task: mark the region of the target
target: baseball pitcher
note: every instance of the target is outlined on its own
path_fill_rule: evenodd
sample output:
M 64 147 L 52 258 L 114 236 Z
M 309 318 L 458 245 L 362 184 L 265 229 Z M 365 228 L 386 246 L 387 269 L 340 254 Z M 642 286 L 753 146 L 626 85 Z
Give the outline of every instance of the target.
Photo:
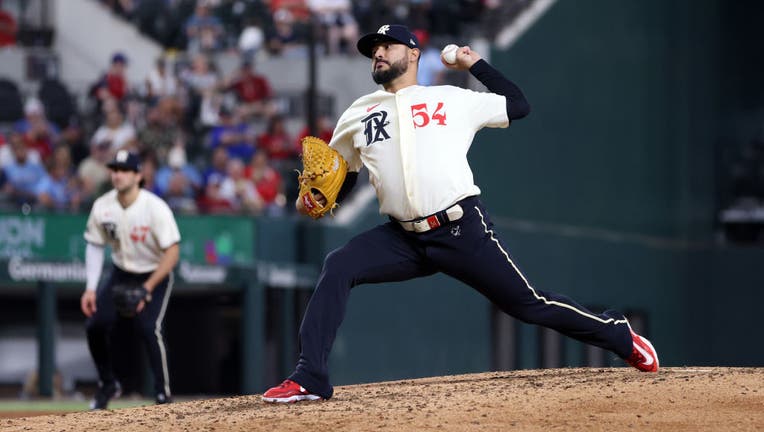
M 451 86 L 417 86 L 417 65 L 421 54 L 417 37 L 402 25 L 384 25 L 377 32 L 362 37 L 356 45 L 360 52 L 371 59 L 372 79 L 383 88 L 358 99 L 341 115 L 323 161 L 342 159 L 343 163 L 325 163 L 337 169 L 314 169 L 307 160 L 305 169 L 315 174 L 301 177 L 301 192 L 295 205 L 300 212 L 317 217 L 330 210 L 351 188 L 361 167 L 365 166 L 377 195 L 381 213 L 389 216 L 389 221 L 357 236 L 327 256 L 314 293 L 307 308 L 299 332 L 301 354 L 295 370 L 281 385 L 271 388 L 262 396 L 266 402 L 289 402 L 330 398 L 334 391 L 329 379 L 328 356 L 344 315 L 351 288 L 359 284 L 401 281 L 443 272 L 473 287 L 505 312 L 522 321 L 549 327 L 577 340 L 612 351 L 641 371 L 658 371 L 658 358 L 650 342 L 632 331 L 626 318 L 615 310 L 596 315 L 565 296 L 534 288 L 522 273 L 495 231 L 466 158 L 475 134 L 484 127 L 505 127 L 529 114 L 530 108 L 521 90 L 468 46 L 458 47 L 454 56 L 442 61 L 447 68 L 469 72 L 490 90 L 482 93 Z M 313 182 L 332 185 L 331 176 L 344 176 L 341 188 L 312 187 Z

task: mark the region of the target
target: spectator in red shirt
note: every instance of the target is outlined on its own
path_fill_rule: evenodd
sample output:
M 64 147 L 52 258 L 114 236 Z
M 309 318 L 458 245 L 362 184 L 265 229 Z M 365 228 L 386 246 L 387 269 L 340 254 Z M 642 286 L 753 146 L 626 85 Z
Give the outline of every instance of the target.
M 123 100 L 127 94 L 127 90 L 126 69 L 128 61 L 126 56 L 121 53 L 115 53 L 112 58 L 110 66 L 108 70 L 96 83 L 91 90 L 92 95 L 98 100 L 99 106 L 107 99 L 114 99 L 119 102 Z
M 47 160 L 52 153 L 55 146 L 58 142 L 60 130 L 53 123 L 49 121 L 45 115 L 43 104 L 38 99 L 30 98 L 24 105 L 25 118 L 16 122 L 16 130 L 23 134 L 23 138 L 29 148 L 37 151 L 43 160 Z
M 287 10 L 297 21 L 306 21 L 310 15 L 310 11 L 305 0 L 269 0 L 269 4 L 272 14 L 276 14 L 280 10 Z
M 12 46 L 16 44 L 16 35 L 18 28 L 16 20 L 10 13 L 2 9 L 2 1 L 0 0 L 0 47 Z
M 244 174 L 245 178 L 252 180 L 258 193 L 262 199 L 264 205 L 268 206 L 282 200 L 282 207 L 287 199 L 280 200 L 278 199 L 281 192 L 282 181 L 281 176 L 274 168 L 269 165 L 268 156 L 263 151 L 258 151 L 252 158 L 250 163 L 245 169 Z
M 111 96 L 119 101 L 121 101 L 127 95 L 127 84 L 125 75 L 127 64 L 127 59 L 122 53 L 118 53 L 113 56 L 110 68 L 105 77 L 106 88 Z
M 250 60 L 245 60 L 237 71 L 227 81 L 226 89 L 234 91 L 241 105 L 239 111 L 247 119 L 256 116 L 267 116 L 271 115 L 273 110 L 270 101 L 273 95 L 271 87 L 266 77 L 255 72 L 253 64 Z
M 202 213 L 231 214 L 236 212 L 236 207 L 233 200 L 221 194 L 221 185 L 227 176 L 224 175 L 216 175 L 211 176 L 205 187 L 205 192 L 198 198 L 197 205 Z
M 285 121 L 282 116 L 276 115 L 269 119 L 268 125 L 266 131 L 257 138 L 257 148 L 266 152 L 270 160 L 275 164 L 295 160 L 299 154 L 300 150 L 286 130 Z

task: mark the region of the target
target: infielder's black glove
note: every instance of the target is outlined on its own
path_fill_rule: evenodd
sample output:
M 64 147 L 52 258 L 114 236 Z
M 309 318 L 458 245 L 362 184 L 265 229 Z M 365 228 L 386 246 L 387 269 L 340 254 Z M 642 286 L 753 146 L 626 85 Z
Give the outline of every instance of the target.
M 137 313 L 137 307 L 141 301 L 145 301 L 148 303 L 151 299 L 150 293 L 148 292 L 146 288 L 139 284 L 117 284 L 112 287 L 112 294 L 115 307 L 118 313 L 124 317 L 134 317 Z

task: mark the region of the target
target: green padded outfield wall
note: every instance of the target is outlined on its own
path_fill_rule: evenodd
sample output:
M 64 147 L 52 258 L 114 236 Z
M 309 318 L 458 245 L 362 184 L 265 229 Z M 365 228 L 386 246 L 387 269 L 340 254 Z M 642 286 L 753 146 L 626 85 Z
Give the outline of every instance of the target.
M 715 191 L 715 145 L 738 135 L 750 137 L 761 126 L 762 78 L 761 22 L 764 5 L 755 2 L 631 0 L 559 0 L 509 51 L 492 51 L 492 62 L 523 88 L 532 106 L 531 116 L 506 130 L 483 133 L 469 155 L 484 197 L 518 262 L 538 288 L 564 292 L 583 302 L 648 312 L 648 331 L 666 365 L 699 364 L 764 365 L 764 347 L 751 342 L 749 334 L 757 308 L 764 298 L 760 265 L 764 257 L 762 249 L 722 246 L 714 239 Z
M 35 213 L 27 215 L 5 212 L 0 214 L 0 259 L 20 258 L 32 261 L 72 262 L 83 262 L 86 243 L 83 236 L 87 220 L 88 214 L 57 214 Z M 252 240 L 256 240 L 254 224 L 251 218 L 232 216 L 176 216 L 181 236 L 181 260 L 194 264 L 250 266 L 255 259 L 255 248 Z
M 478 149 L 472 148 L 472 161 L 485 193 L 492 198 L 493 210 L 526 219 L 569 224 L 673 238 L 704 236 L 712 215 L 707 211 L 713 195 L 711 144 L 718 133 L 719 89 L 716 84 L 719 48 L 716 1 L 615 0 L 559 1 L 507 52 L 494 52 L 492 62 L 523 87 L 532 106 L 531 116 L 513 125 L 510 132 L 489 133 Z

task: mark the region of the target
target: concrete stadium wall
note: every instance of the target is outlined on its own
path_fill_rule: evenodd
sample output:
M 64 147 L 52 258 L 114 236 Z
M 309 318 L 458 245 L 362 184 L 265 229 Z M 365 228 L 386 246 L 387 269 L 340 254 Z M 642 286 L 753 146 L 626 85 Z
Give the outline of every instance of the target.
M 139 84 L 144 82 L 147 73 L 153 66 L 156 59 L 163 51 L 160 46 L 140 33 L 137 28 L 117 17 L 106 7 L 96 2 L 88 0 L 68 0 L 54 2 L 54 26 L 56 30 L 55 47 L 60 56 L 61 61 L 62 79 L 75 88 L 79 89 L 93 82 L 108 69 L 112 55 L 118 51 L 125 53 L 129 60 L 127 75 L 130 84 Z

